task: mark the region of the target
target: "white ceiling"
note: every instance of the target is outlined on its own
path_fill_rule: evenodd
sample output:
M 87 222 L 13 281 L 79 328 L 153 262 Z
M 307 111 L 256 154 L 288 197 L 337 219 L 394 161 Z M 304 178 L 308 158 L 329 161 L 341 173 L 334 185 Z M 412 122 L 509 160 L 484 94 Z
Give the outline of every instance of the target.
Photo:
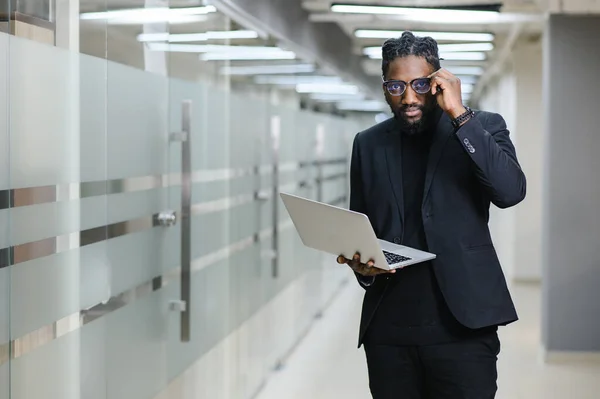
M 482 23 L 475 20 L 464 23 L 455 23 L 455 21 L 439 22 L 429 22 L 425 20 L 411 20 L 406 17 L 395 15 L 349 14 L 334 13 L 330 11 L 331 4 L 348 4 L 417 7 L 453 7 L 494 6 L 500 1 L 484 0 L 340 0 L 336 1 L 324 0 L 303 0 L 303 6 L 310 14 L 311 21 L 315 23 L 336 23 L 353 39 L 354 53 L 363 57 L 363 69 L 370 75 L 381 75 L 381 61 L 362 56 L 363 47 L 380 46 L 385 39 L 373 39 L 355 38 L 354 33 L 357 29 L 396 30 L 468 32 L 490 33 L 494 34 L 494 50 L 487 53 L 486 61 L 443 61 L 443 67 L 470 66 L 479 66 L 488 71 L 494 64 L 505 52 L 505 45 L 518 29 L 519 35 L 538 36 L 542 32 L 544 24 L 544 14 L 537 3 L 544 0 L 507 0 L 502 3 L 501 12 L 496 20 L 492 23 L 488 22 Z

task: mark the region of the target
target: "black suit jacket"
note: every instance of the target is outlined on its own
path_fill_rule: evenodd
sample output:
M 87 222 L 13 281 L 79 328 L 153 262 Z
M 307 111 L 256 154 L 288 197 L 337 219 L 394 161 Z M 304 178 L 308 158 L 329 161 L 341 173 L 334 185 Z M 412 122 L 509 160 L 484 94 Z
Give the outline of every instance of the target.
M 526 191 L 526 179 L 521 169 L 504 120 L 500 115 L 476 110 L 476 116 L 457 130 L 452 126 L 449 116 L 442 115 L 435 130 L 428 161 L 422 207 L 422 217 L 429 250 L 438 256 L 433 262 L 433 270 L 443 295 L 451 312 L 462 325 L 474 329 L 496 325 L 505 325 L 518 319 L 488 228 L 490 202 L 502 209 L 514 206 L 524 199 Z M 403 231 L 403 205 L 400 127 L 395 119 L 390 119 L 356 135 L 353 145 L 350 176 L 350 210 L 367 214 L 378 238 L 398 243 Z M 386 290 L 389 280 L 389 276 L 378 276 L 367 286 L 367 279 L 357 275 L 359 282 L 366 290 L 362 312 L 359 340 L 360 347 L 367 328 Z

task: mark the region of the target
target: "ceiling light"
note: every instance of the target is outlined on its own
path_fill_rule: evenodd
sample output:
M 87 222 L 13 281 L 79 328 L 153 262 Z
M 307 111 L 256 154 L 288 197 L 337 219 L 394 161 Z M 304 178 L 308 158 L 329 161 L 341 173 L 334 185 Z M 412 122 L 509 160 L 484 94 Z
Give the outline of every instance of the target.
M 244 39 L 249 39 L 258 38 L 258 33 L 251 30 L 237 30 L 233 31 L 210 31 L 202 33 L 184 34 L 152 33 L 142 34 L 138 35 L 137 40 L 141 42 L 191 42 L 213 40 Z
M 317 93 L 309 95 L 312 100 L 322 102 L 336 102 L 341 101 L 354 100 L 363 99 L 365 95 L 359 94 L 345 94 L 323 93 Z
M 464 10 L 431 8 L 415 8 L 403 7 L 381 6 L 349 5 L 340 4 L 331 6 L 331 11 L 337 13 L 370 14 L 414 16 L 420 19 L 428 19 L 432 18 L 446 20 L 458 19 L 477 20 L 491 16 L 498 15 L 497 11 Z
M 355 111 L 370 112 L 377 112 L 382 111 L 386 109 L 386 104 L 380 101 L 376 101 L 366 100 L 362 101 L 348 101 L 338 102 L 335 107 L 339 110 Z
M 451 61 L 457 61 L 455 60 L 464 61 L 482 61 L 486 59 L 486 54 L 483 52 L 450 52 L 446 53 L 440 53 L 439 55 L 440 59 Z
M 452 52 L 468 52 L 473 51 L 478 52 L 485 51 L 489 51 L 493 50 L 494 46 L 492 43 L 462 43 L 458 44 L 439 44 L 438 47 L 439 52 L 447 53 Z M 372 46 L 363 48 L 363 53 L 366 55 L 381 55 L 382 50 L 381 46 Z
M 297 55 L 293 52 L 284 50 L 278 52 L 270 51 L 258 52 L 260 51 L 231 52 L 226 52 L 220 51 L 207 53 L 200 55 L 200 59 L 204 61 L 231 61 L 254 60 L 288 60 L 295 59 Z
M 105 20 L 109 23 L 120 24 L 135 24 L 156 23 L 160 22 L 169 23 L 181 23 L 198 21 L 201 16 L 218 11 L 214 6 L 201 6 L 203 7 L 173 8 L 162 7 L 114 10 L 102 12 L 97 12 L 83 13 L 79 16 L 83 20 Z
M 446 69 L 450 72 L 455 75 L 482 75 L 484 71 L 482 67 L 472 66 L 454 66 L 452 67 L 447 67 Z
M 296 86 L 295 85 L 303 83 L 332 83 L 336 84 L 342 83 L 342 79 L 338 77 L 332 76 L 287 76 L 267 75 L 265 76 L 256 76 L 253 81 L 258 84 L 292 85 Z
M 265 65 L 243 66 L 225 66 L 220 69 L 220 74 L 225 75 L 237 75 L 239 76 L 273 74 L 288 74 L 311 73 L 315 71 L 315 66 L 310 64 L 291 64 L 289 65 Z
M 485 53 L 481 52 L 449 52 L 447 53 L 440 53 L 439 55 L 440 59 L 452 61 L 460 60 L 461 61 L 482 61 L 486 59 Z M 365 49 L 364 52 L 369 58 L 374 59 L 382 59 L 382 54 L 380 48 L 378 51 Z
M 150 42 L 147 45 L 150 50 L 157 51 L 183 52 L 198 53 L 220 52 L 223 53 L 279 53 L 285 51 L 277 47 L 253 46 L 240 46 L 218 45 L 196 44 L 179 44 L 161 43 Z
M 459 44 L 439 44 L 437 49 L 441 52 L 469 52 L 490 51 L 494 49 L 494 45 L 491 43 L 461 43 Z
M 412 33 L 417 36 L 429 36 L 438 41 L 455 41 L 478 42 L 490 42 L 494 40 L 494 35 L 486 33 L 452 32 L 437 32 L 413 31 Z M 362 29 L 355 31 L 355 36 L 358 38 L 385 39 L 396 37 L 400 37 L 404 31 L 398 30 L 375 30 Z
M 331 84 L 309 83 L 304 83 L 296 85 L 296 91 L 299 93 L 315 93 L 338 94 L 358 94 L 359 90 L 357 86 L 352 85 L 338 84 Z

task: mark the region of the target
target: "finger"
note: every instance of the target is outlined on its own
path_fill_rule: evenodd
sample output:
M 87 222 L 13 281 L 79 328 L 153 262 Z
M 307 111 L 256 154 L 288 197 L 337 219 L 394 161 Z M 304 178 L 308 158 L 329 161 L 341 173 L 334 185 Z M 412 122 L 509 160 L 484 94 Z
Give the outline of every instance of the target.
M 366 265 L 366 266 L 370 268 L 374 266 L 374 262 L 372 259 L 368 261 Z
M 339 255 L 336 260 L 337 260 L 338 265 L 339 264 L 344 264 L 348 263 L 348 261 L 343 255 Z
M 448 81 L 438 76 L 437 76 L 432 79 L 432 94 L 436 94 L 437 92 L 441 92 L 445 90 L 449 84 Z
M 439 74 L 439 72 L 440 74 L 443 68 L 442 68 L 440 69 L 439 69 L 431 74 L 427 76 L 427 78 L 431 78 Z

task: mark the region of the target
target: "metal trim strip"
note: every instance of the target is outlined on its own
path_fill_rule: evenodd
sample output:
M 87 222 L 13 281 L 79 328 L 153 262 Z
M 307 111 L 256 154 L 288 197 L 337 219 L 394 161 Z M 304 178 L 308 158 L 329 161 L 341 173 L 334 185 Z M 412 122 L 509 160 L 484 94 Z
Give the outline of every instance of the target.
M 158 212 L 153 215 L 79 231 L 4 248 L 0 248 L 0 269 L 21 263 L 67 251 L 126 235 L 149 229 L 158 226 Z M 227 210 L 262 199 L 273 197 L 269 189 L 252 194 L 244 194 L 195 204 L 191 206 L 191 215 L 195 216 Z M 302 182 L 290 184 L 285 186 L 291 188 L 299 186 Z
M 322 177 L 323 178 L 317 178 L 317 183 L 325 182 L 330 181 L 336 180 L 347 177 L 347 173 L 346 172 L 342 172 L 340 173 L 334 174 Z
M 61 184 L 23 188 L 0 190 L 0 210 L 4 209 L 81 199 L 103 195 L 109 195 L 136 192 L 160 188 L 165 188 L 181 184 L 181 174 L 176 172 L 171 174 L 142 176 L 118 179 Z M 273 165 L 262 165 L 251 168 L 198 170 L 191 173 L 191 181 L 196 184 L 224 181 L 256 175 L 267 175 L 273 173 Z M 296 171 L 302 166 L 296 162 L 285 163 L 280 167 L 280 171 Z
M 181 173 L 175 173 L 162 175 L 152 175 L 119 179 L 74 183 L 67 183 L 55 185 L 13 189 L 0 190 L 0 210 L 4 209 L 81 199 L 103 195 L 121 194 L 181 185 Z M 192 172 L 192 182 L 196 184 L 223 181 L 259 174 L 268 174 L 272 172 L 272 168 L 264 168 L 259 170 L 253 169 L 224 169 L 200 170 Z

